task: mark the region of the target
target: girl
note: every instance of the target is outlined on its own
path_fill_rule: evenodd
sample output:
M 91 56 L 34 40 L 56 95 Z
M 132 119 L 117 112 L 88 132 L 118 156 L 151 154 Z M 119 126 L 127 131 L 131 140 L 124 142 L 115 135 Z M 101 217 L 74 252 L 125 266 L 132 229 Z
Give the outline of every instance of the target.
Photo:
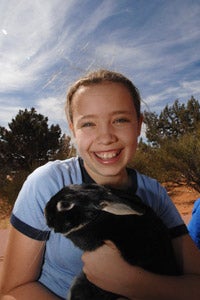
M 75 83 L 68 92 L 66 110 L 69 125 L 78 148 L 79 156 L 68 160 L 51 162 L 33 172 L 26 181 L 17 199 L 11 218 L 11 228 L 2 277 L 2 294 L 21 300 L 28 299 L 65 299 L 70 285 L 75 275 L 79 273 L 82 267 L 89 280 L 104 289 L 123 295 L 129 299 L 168 299 L 200 299 L 200 253 L 188 235 L 187 229 L 173 204 L 165 191 L 158 182 L 128 168 L 127 165 L 134 156 L 137 146 L 137 140 L 141 130 L 142 118 L 140 111 L 140 96 L 138 91 L 129 79 L 118 73 L 105 70 L 101 70 L 89 74 Z M 95 182 L 99 184 L 107 184 L 114 187 L 131 188 L 141 197 L 146 204 L 150 205 L 163 220 L 170 230 L 177 260 L 184 275 L 178 277 L 162 276 L 150 273 L 140 268 L 128 265 L 120 256 L 115 246 L 107 240 L 104 246 L 93 252 L 83 254 L 83 266 L 81 260 L 81 251 L 74 247 L 72 243 L 61 235 L 50 231 L 45 225 L 44 208 L 48 200 L 65 185 L 83 182 Z

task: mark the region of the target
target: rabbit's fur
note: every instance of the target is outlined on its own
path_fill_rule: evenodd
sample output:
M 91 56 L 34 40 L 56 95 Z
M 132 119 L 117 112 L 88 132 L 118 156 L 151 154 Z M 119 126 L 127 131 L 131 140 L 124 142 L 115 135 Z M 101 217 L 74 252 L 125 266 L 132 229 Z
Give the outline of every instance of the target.
M 48 226 L 61 233 L 71 240 L 73 243 L 84 251 L 92 251 L 104 244 L 104 240 L 110 240 L 116 245 L 124 259 L 130 264 L 139 266 L 145 269 L 156 273 L 170 275 L 177 275 L 179 274 L 168 230 L 152 209 L 144 204 L 138 196 L 124 190 L 119 190 L 94 184 L 84 184 L 80 185 L 72 185 L 65 187 L 54 196 L 50 200 L 47 204 L 45 211 Z M 75 281 L 68 297 L 69 300 L 79 300 L 118 299 L 120 296 L 99 289 L 88 281 L 83 273 Z

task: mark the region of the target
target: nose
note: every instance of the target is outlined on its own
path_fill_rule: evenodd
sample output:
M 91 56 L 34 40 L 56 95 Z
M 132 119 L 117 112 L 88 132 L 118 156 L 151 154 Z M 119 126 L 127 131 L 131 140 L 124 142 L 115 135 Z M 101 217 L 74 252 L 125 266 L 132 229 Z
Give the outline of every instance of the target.
M 117 137 L 115 132 L 111 125 L 108 124 L 108 125 L 105 124 L 99 128 L 98 132 L 97 141 L 102 144 L 107 145 L 108 145 L 117 141 Z

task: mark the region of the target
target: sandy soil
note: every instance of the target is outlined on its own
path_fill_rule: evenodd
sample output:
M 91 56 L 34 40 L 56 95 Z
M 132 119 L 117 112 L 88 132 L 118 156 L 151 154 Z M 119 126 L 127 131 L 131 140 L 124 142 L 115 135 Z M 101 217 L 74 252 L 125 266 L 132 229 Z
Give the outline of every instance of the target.
M 180 185 L 172 184 L 169 183 L 164 185 L 165 186 L 167 190 L 169 195 L 173 201 L 179 211 L 186 223 L 188 223 L 189 219 L 190 219 L 194 203 L 196 199 L 200 197 L 200 193 L 191 188 L 184 184 Z

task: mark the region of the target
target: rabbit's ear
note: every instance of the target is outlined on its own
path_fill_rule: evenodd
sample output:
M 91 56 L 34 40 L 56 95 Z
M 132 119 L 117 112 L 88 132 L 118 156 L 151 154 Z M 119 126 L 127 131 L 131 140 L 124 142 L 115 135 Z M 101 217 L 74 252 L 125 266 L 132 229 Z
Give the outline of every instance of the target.
M 127 205 L 122 203 L 112 203 L 105 201 L 104 200 L 101 204 L 102 210 L 115 215 L 142 215 L 144 214 L 140 212 L 133 209 Z

